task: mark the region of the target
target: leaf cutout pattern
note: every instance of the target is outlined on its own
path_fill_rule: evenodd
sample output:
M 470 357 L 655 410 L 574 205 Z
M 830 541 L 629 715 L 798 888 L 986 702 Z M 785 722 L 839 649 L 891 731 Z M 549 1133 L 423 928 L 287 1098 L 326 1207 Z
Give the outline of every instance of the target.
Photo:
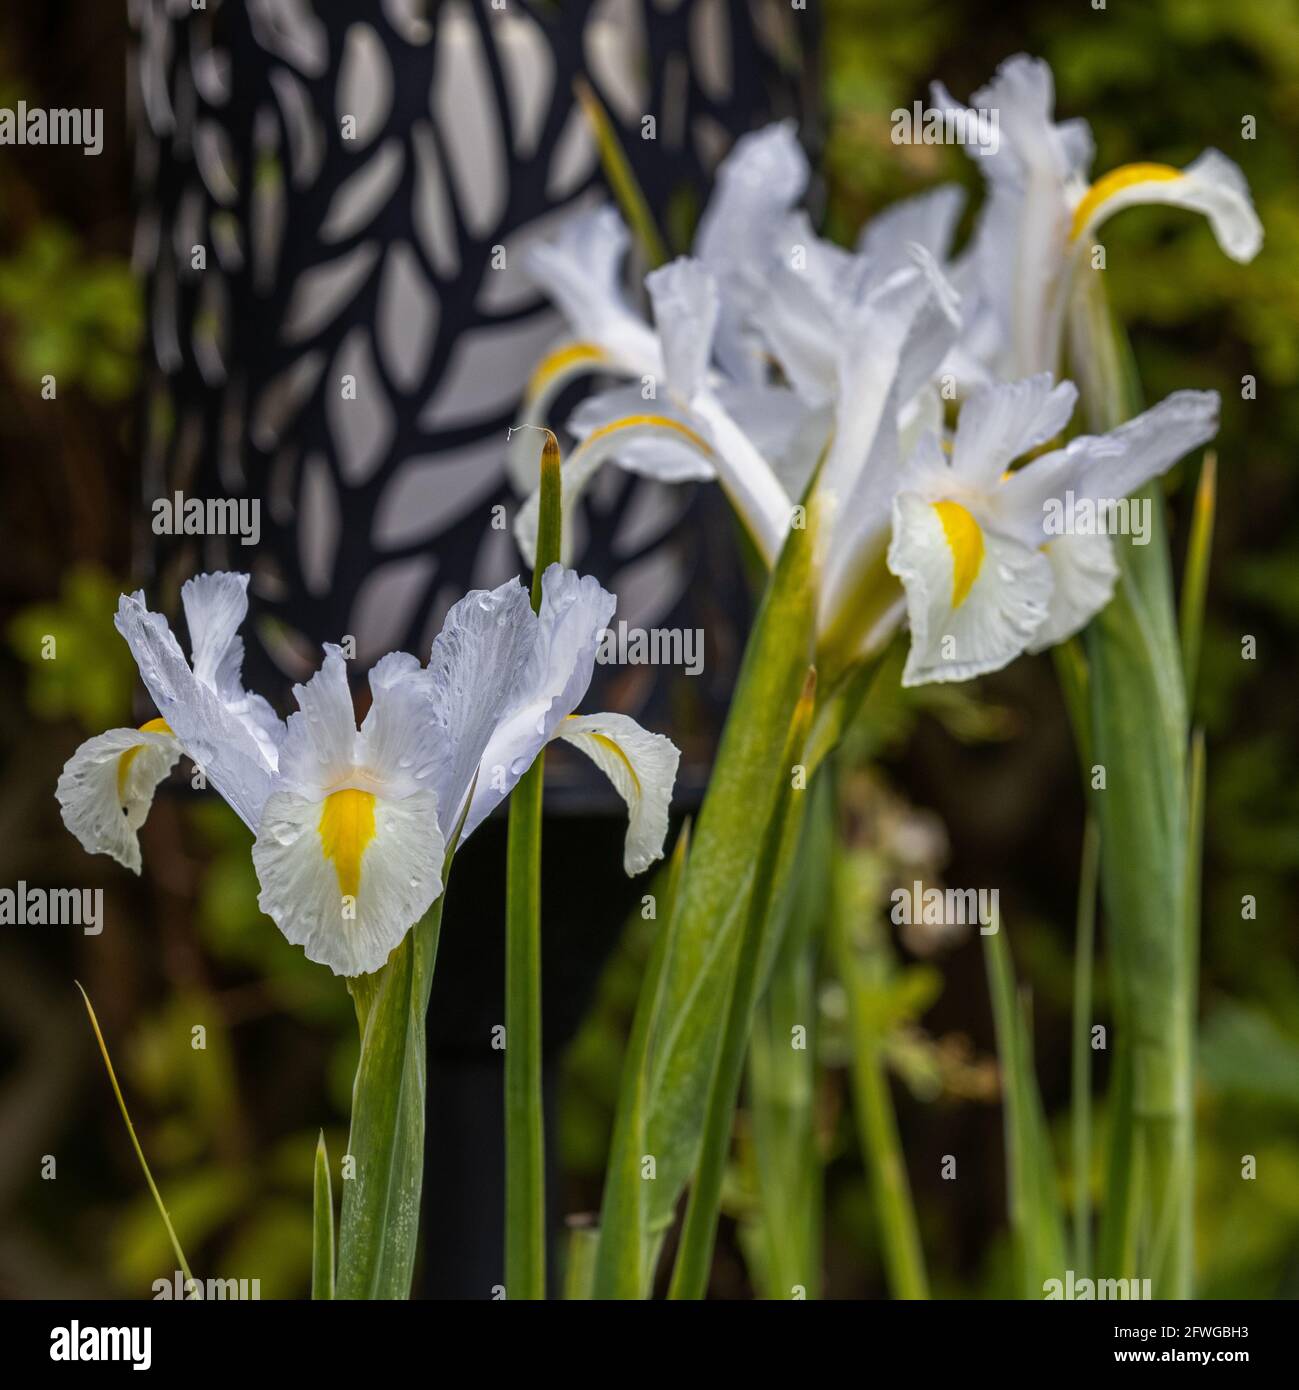
M 563 332 L 557 315 L 518 271 L 521 248 L 575 208 L 604 197 L 596 150 L 571 89 L 585 75 L 613 115 L 649 205 L 663 209 L 685 187 L 700 204 L 716 161 L 739 133 L 802 108 L 789 56 L 819 21 L 779 0 L 517 0 L 500 12 L 487 0 L 387 0 L 363 8 L 301 0 L 210 0 L 202 12 L 170 0 L 132 0 L 138 217 L 132 257 L 147 281 L 150 353 L 137 553 L 146 584 L 163 596 L 197 568 L 252 569 L 246 679 L 289 709 L 288 684 L 315 669 L 321 642 L 357 637 L 354 681 L 389 647 L 426 653 L 447 609 L 467 588 L 495 586 L 521 566 L 507 529 L 492 528 L 493 507 L 517 508 L 504 468 L 504 436 L 534 362 Z M 685 694 L 698 727 L 672 727 L 687 749 L 682 786 L 703 766 L 725 708 L 749 605 L 731 544 L 731 520 L 717 489 L 671 489 L 610 470 L 575 516 L 578 564 L 621 595 L 618 617 L 631 625 L 705 629 L 708 665 Z M 189 496 L 259 498 L 262 539 L 152 535 L 148 504 L 180 487 Z M 665 726 L 676 672 L 598 665 L 590 701 Z M 559 754 L 552 778 L 602 795 L 604 784 Z M 644 113 L 657 116 L 657 140 L 640 138 Z M 558 421 L 582 396 L 578 385 L 559 404 Z M 344 139 L 341 115 L 356 118 L 356 139 Z

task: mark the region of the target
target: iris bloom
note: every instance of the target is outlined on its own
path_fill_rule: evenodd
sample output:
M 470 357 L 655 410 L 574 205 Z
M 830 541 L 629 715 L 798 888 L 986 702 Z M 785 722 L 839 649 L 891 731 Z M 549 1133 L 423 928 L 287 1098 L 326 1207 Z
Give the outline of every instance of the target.
M 563 501 L 570 506 L 606 459 L 667 483 L 716 477 L 765 560 L 773 564 L 791 524 L 802 524 L 798 505 L 818 459 L 824 457 L 819 489 L 828 535 L 818 624 L 838 671 L 880 647 L 902 617 L 902 593 L 885 568 L 892 498 L 902 449 L 921 422 L 936 424 L 941 412 L 932 381 L 960 326 L 955 294 L 920 241 L 893 255 L 880 251 L 855 257 L 816 239 L 804 221 L 769 208 L 764 235 L 764 295 L 744 298 L 745 312 L 729 311 L 724 287 L 700 258 L 680 258 L 645 278 L 653 313 L 644 378 L 654 383 L 653 403 L 647 404 L 640 384 L 599 393 L 580 407 L 568 424 L 584 441 L 564 462 Z M 755 340 L 765 344 L 766 372 L 774 356 L 789 384 L 733 380 L 719 365 L 743 344 L 742 364 Z M 582 281 L 589 296 L 603 283 L 618 305 L 585 311 L 585 324 L 623 322 L 616 275 Z M 516 535 L 526 557 L 534 554 L 539 496 L 534 491 L 516 518 Z M 551 249 L 547 264 L 557 283 L 573 284 L 582 269 Z M 625 252 L 626 234 L 619 230 L 616 258 Z M 611 217 L 607 232 L 622 225 Z
M 1093 182 L 1088 177 L 1095 150 L 1089 125 L 1081 119 L 1055 123 L 1053 77 L 1046 62 L 1019 54 L 1003 62 L 992 82 L 971 96 L 971 108 L 998 111 L 998 149 L 994 155 L 972 146 L 968 151 L 988 180 L 988 195 L 972 243 L 972 277 L 978 288 L 967 308 L 967 331 L 983 338 L 976 351 L 994 378 L 1013 379 L 1044 371 L 1059 374 L 1064 328 L 1073 281 L 1100 227 L 1116 212 L 1135 205 L 1168 204 L 1204 214 L 1222 250 L 1237 262 L 1249 262 L 1262 246 L 1262 230 L 1243 174 L 1233 160 L 1209 148 L 1183 169 L 1159 163 L 1135 163 L 1118 167 Z M 940 83 L 932 88 L 934 104 L 943 109 L 963 110 Z
M 647 732 L 625 716 L 572 714 L 590 682 L 598 641 L 616 602 L 595 580 L 552 565 L 543 578 L 543 601 L 537 615 L 517 579 L 493 591 L 473 591 L 450 609 L 426 668 L 405 652 L 388 654 L 370 671 L 371 706 L 358 731 L 342 652 L 329 645 L 320 671 L 294 691 L 300 709 L 284 724 L 240 683 L 247 575 L 205 574 L 188 581 L 181 595 L 193 644 L 193 663 L 188 662 L 162 616 L 148 611 L 140 594 L 121 598 L 117 620 L 162 717 L 136 730 L 114 730 L 85 742 L 67 763 L 57 791 L 65 822 L 88 851 L 108 853 L 136 873 L 141 865 L 137 835 L 157 787 L 182 752 L 191 757 L 253 832 L 261 907 L 308 957 L 348 977 L 377 970 L 442 891 L 445 848 L 463 816 L 463 838 L 507 796 L 547 742 L 558 736 L 580 748 L 608 774 L 630 810 L 623 866 L 635 874 L 661 856 L 679 753 L 667 738 Z
M 617 210 L 606 206 L 567 219 L 553 240 L 529 247 L 524 265 L 528 275 L 557 303 L 571 332 L 537 366 L 526 388 L 519 419 L 530 423 L 547 419 L 558 395 L 573 380 L 596 371 L 649 383 L 661 381 L 669 367 L 662 342 L 640 312 L 629 303 L 623 287 L 624 262 L 631 238 Z M 714 384 L 761 385 L 765 374 L 761 344 L 750 321 L 750 310 L 763 298 L 771 233 L 801 196 L 809 178 L 808 165 L 789 121 L 743 136 L 718 170 L 716 189 L 701 219 L 694 251 L 699 261 L 717 283 L 723 297 L 715 343 L 721 372 L 713 374 Z M 535 463 L 526 434 L 517 439 L 508 459 L 518 491 L 526 493 L 535 485 Z M 696 454 L 688 452 L 678 459 L 690 476 L 711 476 Z M 620 458 L 634 471 L 637 448 L 631 439 L 623 440 Z M 639 414 L 653 413 L 652 396 L 641 396 Z
M 603 462 L 613 458 L 622 468 L 667 482 L 719 480 L 765 558 L 773 560 L 790 522 L 792 505 L 764 460 L 796 448 L 805 410 L 790 389 L 767 384 L 764 349 L 751 312 L 762 297 L 775 233 L 807 183 L 808 167 L 789 123 L 742 137 L 719 171 L 718 187 L 701 221 L 694 258 L 654 271 L 646 281 L 655 317 L 651 324 L 630 304 L 623 288 L 623 265 L 631 238 L 617 211 L 606 207 L 570 218 L 552 241 L 529 249 L 527 270 L 564 313 L 571 335 L 542 360 L 528 385 L 518 419 L 532 424 L 546 420 L 560 390 L 576 377 L 596 372 L 634 383 L 587 401 L 567 423 L 583 443 L 565 462 L 563 502 L 567 512 Z M 534 442 L 524 433 L 515 435 L 508 461 L 515 484 L 525 495 L 536 486 Z M 531 498 L 515 529 L 527 557 L 535 541 L 536 497 Z M 742 432 L 734 420 L 740 413 L 751 426 Z M 757 421 L 770 427 L 759 439 Z
M 1039 651 L 1075 633 L 1110 600 L 1117 575 L 1108 552 L 1085 548 L 1082 555 L 1102 557 L 1094 567 L 1059 563 L 1060 546 L 1093 537 L 1051 537 L 1047 516 L 1071 494 L 1075 504 L 1117 501 L 1152 480 L 1216 433 L 1219 401 L 1215 392 L 1181 391 L 1104 436 L 1081 436 L 1009 473 L 1011 462 L 1061 434 L 1073 413 L 1078 392 L 1068 381 L 1053 387 L 1048 373 L 1010 384 L 991 385 L 973 394 L 961 411 L 949 460 L 936 435 L 926 435 L 908 460 L 894 501 L 888 567 L 905 585 L 911 644 L 903 684 L 963 680 L 1004 666 L 1024 650 Z

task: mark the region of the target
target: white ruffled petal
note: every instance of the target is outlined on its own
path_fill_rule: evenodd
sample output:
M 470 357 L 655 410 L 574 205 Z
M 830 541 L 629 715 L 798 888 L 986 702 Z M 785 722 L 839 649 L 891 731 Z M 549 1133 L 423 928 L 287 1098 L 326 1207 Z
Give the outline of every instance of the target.
M 195 677 L 215 691 L 230 712 L 250 729 L 271 769 L 276 766 L 279 746 L 284 737 L 285 727 L 265 698 L 245 690 L 242 683 L 244 644 L 238 632 L 247 614 L 248 574 L 217 572 L 193 576 L 182 585 L 181 598 L 191 642 L 191 664 Z
M 1004 667 L 1025 649 L 1047 614 L 1052 580 L 1046 556 L 983 527 L 963 508 L 962 525 L 976 527 L 978 535 L 968 534 L 959 560 L 936 505 L 912 493 L 902 493 L 895 499 L 893 536 L 888 553 L 888 568 L 904 582 L 912 643 L 901 682 L 906 686 L 945 681 L 959 681 Z
M 636 375 L 661 370 L 656 340 L 649 326 L 629 307 L 622 288 L 621 269 L 629 242 L 628 230 L 616 210 L 607 206 L 566 219 L 554 240 L 531 245 L 524 254 L 524 271 L 560 308 L 577 339 L 600 346 L 619 368 Z
M 537 617 L 533 649 L 484 750 L 463 834 L 466 838 L 512 790 L 565 717 L 575 709 L 590 684 L 600 635 L 612 616 L 617 602 L 592 576 L 583 577 L 554 564 L 544 573 L 541 610 Z
M 717 474 L 697 443 L 693 444 L 665 427 L 649 433 L 622 430 L 618 449 L 609 460 L 626 471 L 666 483 L 713 481 Z M 666 397 L 646 399 L 641 386 L 628 386 L 608 390 L 588 398 L 576 407 L 565 422 L 567 430 L 579 440 L 648 411 L 693 430 L 691 415 Z M 530 487 L 536 488 L 535 477 Z
M 646 282 L 661 343 L 667 389 L 683 402 L 689 402 L 704 385 L 718 321 L 720 303 L 717 282 L 699 260 L 682 257 L 648 274 Z
M 636 721 L 624 715 L 609 713 L 567 717 L 559 727 L 558 736 L 582 750 L 607 776 L 628 807 L 629 821 L 624 850 L 624 869 L 629 876 L 637 875 L 663 856 L 663 848 L 668 828 L 670 803 L 680 755 L 675 745 L 667 737 L 646 731 Z
M 1028 645 L 1029 652 L 1039 652 L 1066 640 L 1080 630 L 1110 601 L 1118 578 L 1118 567 L 1108 535 L 1066 535 L 1054 539 L 1042 548 L 1051 568 L 1053 583 L 1047 616 Z
M 665 481 L 680 479 L 682 449 L 694 450 L 704 467 L 716 461 L 711 442 L 700 433 L 698 419 L 693 425 L 685 423 L 671 407 L 660 409 L 658 403 L 650 402 L 638 413 L 622 417 L 594 429 L 562 464 L 563 551 L 566 561 L 571 552 L 572 513 L 579 497 L 605 461 L 626 459 L 628 446 L 640 440 L 647 443 L 634 457 L 639 473 Z M 539 488 L 532 492 L 516 515 L 513 533 L 527 564 L 535 562 L 540 497 Z M 669 440 L 674 447 L 661 453 L 649 446 L 652 440 Z
M 1048 372 L 1011 383 L 990 385 L 974 393 L 961 408 L 956 431 L 951 462 L 952 472 L 966 484 L 978 488 L 993 488 L 1012 461 L 1061 433 L 1071 417 L 1077 400 L 1077 388 L 1068 380 L 1055 386 Z
M 965 192 L 959 185 L 947 184 L 893 204 L 871 218 L 862 229 L 857 242 L 857 251 L 868 259 L 875 274 L 885 274 L 908 267 L 907 247 L 913 243 L 922 246 L 940 265 L 946 262 L 950 254 L 956 227 L 965 203 Z
M 181 746 L 170 733 L 121 728 L 105 732 L 82 743 L 65 765 L 55 791 L 65 825 L 89 853 L 105 853 L 134 873 L 140 873 L 141 859 L 137 831 L 147 817 L 157 786 L 168 776 L 181 754 Z
M 763 379 L 759 336 L 751 328 L 752 312 L 764 295 L 776 239 L 781 224 L 806 187 L 810 169 L 790 120 L 742 136 L 718 169 L 715 190 L 701 218 L 695 242 L 695 253 L 717 280 L 722 290 L 722 306 L 716 338 L 717 358 L 731 379 L 747 383 Z
M 1263 229 L 1252 202 L 1248 184 L 1238 165 L 1220 151 L 1209 148 L 1182 170 L 1159 164 L 1132 164 L 1109 172 L 1082 194 L 1074 210 L 1070 239 L 1081 246 L 1112 214 L 1131 206 L 1165 204 L 1204 214 L 1221 249 L 1232 259 L 1245 264 L 1257 255 L 1263 243 Z
M 444 835 L 449 838 L 454 831 L 466 797 L 496 728 L 520 697 L 519 692 L 537 644 L 539 625 L 527 592 L 516 577 L 492 591 L 473 591 L 452 606 L 433 645 L 427 674 L 432 692 L 433 719 L 440 733 L 436 767 L 429 784 L 437 792 Z
M 247 574 L 217 572 L 192 576 L 181 588 L 181 599 L 190 636 L 192 665 L 195 676 L 224 698 L 242 694 L 240 678 L 244 646 L 237 632 L 247 614 Z
M 422 789 L 438 792 L 437 775 L 445 762 L 446 731 L 438 723 L 433 684 L 413 654 L 391 652 L 372 668 L 369 677 L 373 700 L 355 740 L 354 764 L 376 783 L 383 786 L 386 796 L 400 798 Z
M 255 832 L 276 766 L 266 740 L 250 726 L 249 720 L 228 708 L 216 691 L 195 676 L 162 615 L 148 611 L 142 593 L 121 597 L 115 623 L 137 662 L 142 678 L 160 714 L 184 749 L 246 824 Z
M 290 716 L 279 762 L 279 777 L 300 790 L 323 790 L 343 785 L 350 775 L 355 761 L 357 738 L 355 712 L 347 677 L 346 662 L 339 647 L 326 643 L 323 663 L 308 682 L 292 687 L 300 711 Z
M 420 919 L 440 894 L 444 845 L 433 792 L 419 792 L 398 801 L 374 795 L 369 804 L 372 817 L 357 838 L 364 841 L 354 866 L 358 871 L 353 882 L 340 855 L 328 859 L 322 825 L 327 802 L 282 786 L 268 799 L 262 826 L 252 851 L 261 890 L 258 903 L 290 942 L 302 946 L 308 959 L 329 967 L 337 975 L 352 977 L 379 970 L 413 924 Z
M 1043 456 L 1020 469 L 990 494 L 989 507 L 998 528 L 1030 545 L 1037 545 L 1050 538 L 1046 529 L 1047 503 L 1062 501 L 1070 491 L 1076 500 L 1096 502 L 1123 499 L 1169 469 L 1173 464 L 1214 437 L 1218 425 L 1219 397 L 1215 391 L 1180 391 L 1103 436 L 1079 436 L 1066 447 Z

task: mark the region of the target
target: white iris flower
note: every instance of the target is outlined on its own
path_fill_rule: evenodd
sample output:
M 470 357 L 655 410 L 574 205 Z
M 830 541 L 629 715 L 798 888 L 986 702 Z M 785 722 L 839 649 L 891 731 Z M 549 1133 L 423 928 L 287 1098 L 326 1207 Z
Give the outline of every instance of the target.
M 961 411 L 949 460 L 935 434 L 925 435 L 906 464 L 894 509 L 888 567 L 905 585 L 911 644 L 903 684 L 964 680 L 1003 667 L 1025 650 L 1037 651 L 1071 636 L 1110 600 L 1117 574 L 1107 550 L 1094 568 L 1058 565 L 1053 558 L 1062 540 L 1073 544 L 1083 537 L 1052 538 L 1047 518 L 1071 496 L 1071 504 L 1118 501 L 1159 475 L 1216 433 L 1219 400 L 1215 392 L 1181 391 L 1104 436 L 1081 436 L 1009 473 L 1011 462 L 1059 435 L 1071 417 L 1078 393 L 1068 381 L 1053 387 L 1048 373 L 1014 383 L 989 386 L 975 393 Z
M 996 378 L 1013 379 L 1044 371 L 1059 374 L 1063 333 L 1074 276 L 1089 253 L 1095 232 L 1116 212 L 1133 205 L 1168 204 L 1204 214 L 1223 252 L 1238 262 L 1249 262 L 1261 248 L 1263 234 L 1243 173 L 1230 158 L 1209 148 L 1183 169 L 1154 162 L 1123 165 L 1091 183 L 1088 172 L 1095 152 L 1089 125 L 1082 119 L 1054 122 L 1054 79 L 1046 62 L 1019 54 L 1003 62 L 991 83 L 972 95 L 971 108 L 999 112 L 997 153 L 971 146 L 968 151 L 988 180 L 988 195 L 972 245 L 973 277 L 979 287 L 967 318 L 970 331 L 986 332 L 988 315 L 996 329 L 976 350 Z M 942 109 L 963 110 L 940 83 L 933 86 L 933 100 Z
M 545 261 L 557 298 L 578 332 L 606 327 L 605 370 L 641 379 L 636 384 L 603 392 L 581 405 L 567 424 L 583 441 L 564 463 L 563 504 L 571 507 L 600 466 L 607 460 L 664 482 L 717 479 L 769 565 L 779 553 L 818 458 L 825 457 L 819 487 L 828 531 L 818 625 L 838 671 L 880 648 L 902 617 L 902 592 L 884 564 L 902 450 L 921 428 L 942 419 L 933 377 L 958 336 L 957 299 L 926 243 L 943 255 L 959 205 L 944 191 L 907 206 L 905 225 L 916 238 L 895 251 L 882 245 L 854 256 L 816 238 L 804 217 L 790 217 L 785 195 L 802 187 L 807 168 L 786 126 L 740 142 L 722 178 L 722 210 L 746 207 L 745 239 L 760 274 L 715 273 L 702 258 L 682 258 L 646 276 L 654 323 L 631 329 L 616 275 L 584 277 L 575 248 L 587 245 L 587 264 L 599 264 L 581 228 L 547 249 Z M 751 165 L 777 161 L 802 173 L 778 183 L 780 196 L 759 201 L 737 191 L 751 186 Z M 516 518 L 515 533 L 526 558 L 535 551 L 539 493 L 534 491 Z M 626 233 L 615 216 L 599 214 L 606 235 L 616 235 L 616 260 L 626 252 Z M 698 241 L 706 251 L 730 213 L 705 221 Z M 755 373 L 769 371 L 774 357 L 785 382 L 765 384 Z M 577 317 L 571 287 L 581 282 L 585 303 Z M 745 379 L 727 373 L 724 362 L 734 363 Z
M 789 210 L 807 184 L 808 168 L 788 126 L 746 137 L 724 164 L 692 258 L 681 259 L 647 276 L 652 325 L 628 306 L 619 282 L 628 235 L 613 212 L 595 213 L 534 254 L 534 277 L 553 293 L 577 338 L 541 369 L 524 414 L 555 399 L 544 387 L 557 369 L 590 371 L 594 353 L 602 371 L 634 383 L 593 397 L 568 422 L 582 442 L 565 463 L 564 500 L 570 506 L 604 460 L 667 482 L 716 477 L 769 564 L 777 555 L 817 461 L 821 525 L 818 663 L 829 680 L 880 650 L 905 616 L 913 634 L 906 683 L 963 679 L 1072 636 L 1111 598 L 1118 572 L 1109 534 L 1048 533 L 1043 524 L 1046 502 L 1117 503 L 1213 435 L 1218 401 L 1211 393 L 1182 392 L 1104 439 L 1081 439 L 1002 480 L 1013 462 L 1055 440 L 1070 420 L 1077 392 L 1058 379 L 1066 314 L 1090 237 L 1113 212 L 1139 202 L 1169 203 L 1202 211 L 1227 254 L 1248 261 L 1261 245 L 1261 230 L 1240 171 L 1224 155 L 1209 150 L 1184 170 L 1149 164 L 1126 166 L 1089 185 L 1091 135 L 1083 122 L 1054 123 L 1052 77 L 1044 62 L 1012 57 L 973 104 L 999 113 L 999 149 L 977 153 L 991 188 L 970 247 L 953 259 L 951 247 L 963 195 L 945 186 L 890 208 L 867 224 L 852 252 L 816 238 L 805 214 Z M 942 383 L 967 399 L 949 463 L 944 456 Z M 534 491 L 515 523 L 525 555 L 535 546 L 538 496 Z M 943 88 L 934 87 L 936 104 L 956 106 Z
M 621 276 L 630 236 L 615 210 L 606 207 L 570 219 L 553 241 L 530 249 L 526 269 L 560 307 L 573 335 L 542 360 L 528 385 L 519 418 L 532 424 L 545 420 L 560 390 L 575 377 L 596 371 L 634 383 L 589 399 L 567 423 L 583 443 L 565 461 L 563 498 L 566 515 L 600 465 L 611 458 L 627 470 L 670 483 L 719 480 L 764 557 L 773 560 L 790 522 L 791 504 L 766 460 L 808 445 L 798 437 L 808 411 L 792 389 L 765 384 L 766 361 L 752 313 L 766 292 L 766 274 L 777 230 L 806 185 L 809 171 L 790 124 L 779 124 L 741 139 L 719 171 L 718 187 L 701 221 L 694 258 L 678 260 L 646 277 L 655 321 L 650 325 L 627 301 Z M 535 443 L 526 433 L 515 435 L 509 455 L 510 472 L 521 493 L 536 487 Z M 534 553 L 537 497 L 532 496 L 516 521 L 516 534 L 527 558 Z M 734 421 L 741 413 L 747 423 L 743 432 Z
M 630 810 L 623 865 L 631 875 L 661 857 L 679 754 L 672 743 L 620 715 L 572 715 L 590 682 L 600 635 L 612 616 L 616 600 L 595 581 L 552 564 L 544 576 L 541 612 L 534 614 L 527 593 L 515 579 L 493 591 L 474 591 L 451 608 L 426 668 L 405 652 L 386 655 L 370 673 L 372 704 L 358 731 L 341 650 L 328 646 L 321 670 L 294 691 L 300 709 L 284 724 L 239 682 L 247 575 L 198 575 L 181 592 L 194 649 L 191 667 L 162 616 L 148 611 L 140 594 L 122 598 L 117 620 L 162 717 L 137 730 L 114 730 L 85 742 L 69 760 L 56 790 L 65 822 L 88 851 L 108 853 L 136 873 L 141 865 L 137 836 L 158 784 L 183 752 L 194 760 L 257 837 L 252 852 L 261 887 L 259 905 L 310 958 L 348 977 L 377 970 L 441 892 L 446 845 L 462 818 L 465 837 L 507 796 L 547 742 L 559 736 L 582 750 L 605 771 Z

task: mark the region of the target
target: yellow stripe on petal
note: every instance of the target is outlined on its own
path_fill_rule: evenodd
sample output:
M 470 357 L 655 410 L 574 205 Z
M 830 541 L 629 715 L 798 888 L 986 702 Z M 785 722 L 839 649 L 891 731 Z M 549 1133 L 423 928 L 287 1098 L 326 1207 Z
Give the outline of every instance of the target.
M 984 543 L 981 530 L 976 520 L 966 508 L 952 501 L 942 501 L 932 504 L 942 525 L 945 538 L 953 557 L 953 585 L 952 602 L 953 608 L 959 608 L 968 595 L 980 571 L 984 553 Z
M 1070 232 L 1070 242 L 1077 239 L 1102 205 L 1113 196 L 1137 184 L 1151 182 L 1166 182 L 1184 178 L 1183 172 L 1172 166 L 1156 163 L 1135 163 L 1121 166 L 1104 175 L 1089 187 L 1075 209 Z
M 587 342 L 578 342 L 568 344 L 551 352 L 540 361 L 527 382 L 526 399 L 531 402 L 542 396 L 552 383 L 577 367 L 592 368 L 608 360 L 608 353 L 596 344 Z
M 646 414 L 627 416 L 595 429 L 583 442 L 584 446 L 589 445 L 614 433 L 636 427 L 656 427 L 675 432 L 704 454 L 711 456 L 711 448 L 702 436 L 688 426 L 670 417 Z
M 591 739 L 607 749 L 618 758 L 625 767 L 638 794 L 642 791 L 640 780 L 632 763 L 623 750 L 616 741 L 604 734 L 587 729 L 583 731 L 583 736 Z M 566 716 L 566 720 L 575 720 L 582 717 L 571 714 Z
M 355 789 L 346 789 L 331 793 L 326 799 L 319 824 L 323 859 L 333 861 L 341 894 L 355 898 L 359 890 L 363 855 L 375 833 L 375 794 Z
M 117 787 L 119 804 L 125 805 L 127 780 L 130 767 L 143 745 L 137 745 L 123 752 L 119 759 L 117 773 Z M 140 726 L 139 732 L 151 733 L 173 734 L 171 729 L 164 718 L 157 717 Z

